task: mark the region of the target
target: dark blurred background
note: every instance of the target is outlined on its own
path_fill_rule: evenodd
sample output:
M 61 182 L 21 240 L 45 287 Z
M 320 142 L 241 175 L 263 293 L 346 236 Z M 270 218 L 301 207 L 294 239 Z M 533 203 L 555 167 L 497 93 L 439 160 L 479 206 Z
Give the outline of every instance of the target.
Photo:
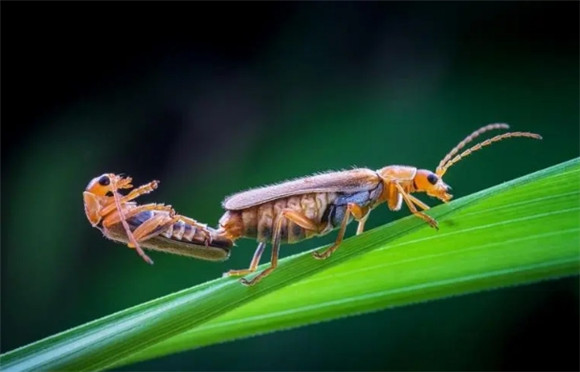
M 1 2 L 2 96 L 1 352 L 6 351 L 119 310 L 220 276 L 223 271 L 247 267 L 256 244 L 242 239 L 227 263 L 211 263 L 153 253 L 156 264 L 150 268 L 131 250 L 104 239 L 85 219 L 81 195 L 89 180 L 105 172 L 126 172 L 140 185 L 156 178 L 162 181 L 160 189 L 142 200 L 169 203 L 182 213 L 214 226 L 220 218 L 222 197 L 244 189 L 325 170 L 364 166 L 374 169 L 394 163 L 433 169 L 446 152 L 469 132 L 490 122 L 509 122 L 513 129 L 541 132 L 544 142 L 514 139 L 477 154 L 454 167 L 445 177 L 459 197 L 578 156 L 579 150 L 578 2 L 378 3 L 141 3 Z M 127 367 L 132 370 L 409 370 L 578 369 L 578 277 L 574 277 L 394 309 L 209 347 Z M 393 213 L 380 206 L 366 225 L 371 228 L 408 214 L 408 210 Z M 335 239 L 331 236 L 284 248 L 282 255 L 312 248 Z

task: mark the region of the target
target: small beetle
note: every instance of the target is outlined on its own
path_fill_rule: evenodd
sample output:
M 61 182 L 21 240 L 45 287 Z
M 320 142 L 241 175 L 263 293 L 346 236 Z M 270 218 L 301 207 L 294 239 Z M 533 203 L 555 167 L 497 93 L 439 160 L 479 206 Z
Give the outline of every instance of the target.
M 215 230 L 190 218 L 176 214 L 172 207 L 161 204 L 149 204 L 138 206 L 133 200 L 141 195 L 149 193 L 157 188 L 159 181 L 153 181 L 134 190 L 124 196 L 119 196 L 118 189 L 132 189 L 130 177 L 124 177 L 113 174 L 104 174 L 91 180 L 83 194 L 85 213 L 90 223 L 102 231 L 105 236 L 113 240 L 128 244 L 130 248 L 135 248 L 139 255 L 148 263 L 154 263 L 141 249 L 140 244 L 149 249 L 214 261 L 221 261 L 229 258 L 230 249 L 233 244 L 230 240 L 219 239 L 215 234 Z
M 324 235 L 339 227 L 339 231 L 335 243 L 322 252 L 314 252 L 313 256 L 318 259 L 326 259 L 338 248 L 342 241 L 348 224 L 353 218 L 358 221 L 357 235 L 363 232 L 365 223 L 372 209 L 385 201 L 390 210 L 399 210 L 404 202 L 413 214 L 422 219 L 435 229 L 439 228 L 436 220 L 424 213 L 429 207 L 411 193 L 424 192 L 445 202 L 451 201 L 450 186 L 441 180 L 448 168 L 473 152 L 491 144 L 511 137 L 523 137 L 542 139 L 540 135 L 528 132 L 509 132 L 485 140 L 458 154 L 463 147 L 480 135 L 490 130 L 510 128 L 507 124 L 499 123 L 486 125 L 467 136 L 442 159 L 435 172 L 409 166 L 391 165 L 375 171 L 364 168 L 325 173 L 241 192 L 226 198 L 222 204 L 226 212 L 221 218 L 217 229 L 212 229 L 189 218 L 175 214 L 171 207 L 155 204 L 139 206 L 129 201 L 158 187 L 156 181 L 134 190 L 124 197 L 120 197 L 116 190 L 120 188 L 130 188 L 131 179 L 112 175 L 104 175 L 91 181 L 85 192 L 85 211 L 93 226 L 99 227 L 109 238 L 127 243 L 148 260 L 137 244 L 141 243 L 144 247 L 211 260 L 227 259 L 232 242 L 242 237 L 255 238 L 259 243 L 248 269 L 227 271 L 224 276 L 242 276 L 256 271 L 261 257 L 268 242 L 272 244 L 271 262 L 269 267 L 252 279 L 239 279 L 244 285 L 253 286 L 277 268 L 279 248 L 282 243 L 293 243 L 316 236 Z M 183 242 L 183 234 L 175 234 L 177 224 L 177 231 L 183 232 L 183 225 L 195 231 L 187 242 Z M 111 180 L 111 184 L 104 185 L 100 182 L 105 177 Z

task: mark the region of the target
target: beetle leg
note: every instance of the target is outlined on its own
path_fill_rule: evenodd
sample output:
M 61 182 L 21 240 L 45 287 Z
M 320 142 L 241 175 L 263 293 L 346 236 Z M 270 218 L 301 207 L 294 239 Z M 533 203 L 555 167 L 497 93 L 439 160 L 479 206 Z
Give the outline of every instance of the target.
M 137 227 L 133 232 L 133 236 L 137 242 L 141 242 L 147 240 L 164 232 L 167 228 L 175 223 L 180 219 L 176 216 L 172 218 L 167 215 L 163 214 L 157 214 Z M 130 248 L 134 248 L 130 242 L 128 245 Z
M 173 209 L 170 205 L 157 204 L 155 203 L 151 203 L 132 208 L 124 212 L 123 216 L 126 219 L 130 218 L 142 212 L 147 211 L 155 210 L 156 211 L 163 211 L 168 212 L 172 217 L 175 213 Z M 103 227 L 109 227 L 120 222 L 121 222 L 121 217 L 117 211 L 115 211 L 103 219 Z
M 424 210 L 429 210 L 430 208 L 430 207 L 414 196 L 410 194 L 407 194 L 407 197 L 415 204 L 416 204 Z
M 129 194 L 125 195 L 126 196 L 121 197 L 121 202 L 126 202 L 134 199 L 142 195 L 147 194 L 153 191 L 158 188 L 159 181 L 155 180 L 148 183 L 130 191 Z
M 149 193 L 155 190 L 158 186 L 159 181 L 153 181 L 151 182 L 134 189 L 128 194 L 120 198 L 120 203 L 125 203 L 130 201 L 136 198 L 141 195 Z M 106 215 L 114 210 L 116 206 L 112 203 L 106 207 L 101 210 L 101 217 Z
M 358 221 L 358 224 L 356 234 L 357 235 L 362 234 L 360 233 L 364 232 L 364 226 L 367 220 L 370 213 L 367 213 L 363 218 Z
M 128 224 L 125 216 L 124 211 L 120 202 L 120 198 L 115 187 L 115 183 L 113 183 L 113 190 L 112 190 L 116 208 L 116 212 L 123 227 L 126 233 L 127 237 L 129 241 L 133 246 L 138 254 L 142 257 L 144 261 L 150 264 L 154 263 L 152 259 L 144 252 L 135 239 L 131 230 Z
M 158 235 L 163 232 L 165 228 L 176 222 L 180 218 L 173 216 L 174 212 L 170 206 L 163 206 L 156 204 L 149 204 L 134 208 L 128 211 L 122 216 L 117 212 L 116 212 L 109 216 L 103 222 L 103 227 L 109 227 L 112 225 L 123 221 L 134 216 L 139 213 L 150 210 L 157 210 L 168 211 L 170 215 L 164 214 L 157 214 L 137 227 L 133 232 L 128 232 L 127 237 L 129 241 L 127 247 L 136 249 L 139 255 L 148 263 L 153 264 L 153 262 L 145 252 L 141 248 L 138 243 L 149 239 L 154 236 Z
M 281 242 L 281 232 L 282 222 L 286 219 L 295 223 L 305 229 L 309 230 L 320 231 L 320 226 L 305 216 L 303 214 L 292 209 L 283 209 L 274 222 L 274 226 L 272 238 L 272 254 L 270 266 L 263 271 L 251 280 L 248 280 L 244 278 L 240 279 L 241 283 L 247 286 L 253 286 L 271 273 L 277 267 L 279 250 Z M 259 246 L 254 256 L 258 253 L 260 246 Z M 259 252 L 261 257 L 261 252 Z
M 365 210 L 367 208 L 362 208 L 356 204 L 352 203 L 347 203 L 347 210 L 344 215 L 338 235 L 336 240 L 334 244 L 321 253 L 317 252 L 313 252 L 314 258 L 321 260 L 328 258 L 334 251 L 336 251 L 342 242 L 346 229 L 350 215 L 353 215 L 355 219 L 360 219 L 358 220 L 366 219 Z M 363 226 L 364 228 L 364 221 Z M 360 227 L 360 221 L 359 224 Z
M 358 222 L 358 224 L 356 234 L 357 235 L 361 234 L 364 230 L 364 226 L 370 214 L 370 207 L 361 207 L 355 204 L 354 205 L 353 210 L 351 213 L 353 216 Z
M 429 224 L 432 228 L 438 229 L 438 224 L 436 220 L 426 214 L 422 212 L 418 211 L 414 204 L 416 202 L 412 199 L 419 200 L 415 198 L 410 198 L 410 195 L 406 193 L 401 185 L 395 183 L 395 185 L 403 197 L 404 200 L 411 212 L 416 216 L 422 219 Z M 419 201 L 421 203 L 416 203 L 421 207 L 426 206 L 425 204 Z
M 140 247 L 132 232 L 131 232 L 127 224 L 125 228 L 126 219 L 130 218 L 142 212 L 151 210 L 164 211 L 169 212 L 170 217 L 175 214 L 171 206 L 167 206 L 158 204 L 151 203 L 151 204 L 144 205 L 133 208 L 121 214 L 120 211 L 115 211 L 102 220 L 104 229 L 102 229 L 103 233 L 108 236 L 107 233 L 107 228 L 118 223 L 122 223 L 127 233 L 127 238 L 130 240 L 128 246 L 136 249 L 139 255 L 148 263 L 153 264 L 153 262 Z
M 225 276 L 243 276 L 255 272 L 259 264 L 260 259 L 263 253 L 266 246 L 266 242 L 260 242 L 254 254 L 249 268 L 240 270 L 230 270 L 222 275 Z

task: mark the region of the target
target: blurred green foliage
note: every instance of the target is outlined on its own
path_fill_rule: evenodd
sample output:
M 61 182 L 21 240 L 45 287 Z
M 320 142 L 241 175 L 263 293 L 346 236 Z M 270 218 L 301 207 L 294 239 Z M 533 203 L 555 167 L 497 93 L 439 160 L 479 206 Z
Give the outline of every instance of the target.
M 170 203 L 181 213 L 214 225 L 222 213 L 220 202 L 224 196 L 248 188 L 329 169 L 404 164 L 433 169 L 448 150 L 473 129 L 491 122 L 509 122 L 513 129 L 542 133 L 544 142 L 514 139 L 487 149 L 454 166 L 445 177 L 459 197 L 579 155 L 578 3 L 303 3 L 269 4 L 150 3 L 138 5 L 2 3 L 2 155 L 1 352 L 127 307 L 217 277 L 229 269 L 247 267 L 256 242 L 241 239 L 228 262 L 216 264 L 153 253 L 154 267 L 144 264 L 133 251 L 106 240 L 86 222 L 80 194 L 90 179 L 105 172 L 126 172 L 139 184 L 160 179 L 160 189 L 142 201 Z M 572 278 L 396 309 L 206 348 L 130 367 L 134 369 L 249 369 L 578 369 L 578 281 Z M 406 210 L 394 214 L 380 206 L 366 224 L 371 228 L 408 214 Z M 331 241 L 334 235 L 282 248 L 282 256 Z

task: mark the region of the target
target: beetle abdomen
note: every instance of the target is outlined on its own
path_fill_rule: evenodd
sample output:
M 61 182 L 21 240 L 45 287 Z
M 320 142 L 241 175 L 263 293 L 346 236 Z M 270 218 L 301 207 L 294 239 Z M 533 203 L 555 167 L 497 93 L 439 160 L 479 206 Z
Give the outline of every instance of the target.
M 261 242 L 271 242 L 275 227 L 274 225 L 277 218 L 284 209 L 293 209 L 306 217 L 317 225 L 319 225 L 323 219 L 324 213 L 336 197 L 337 193 L 312 193 L 287 197 L 242 210 L 228 210 L 220 220 L 220 225 L 227 231 L 237 231 L 237 235 L 255 239 Z M 305 229 L 292 221 L 284 218 L 281 223 L 280 234 L 282 243 L 294 243 L 310 237 L 314 235 L 319 235 L 319 231 Z
M 227 259 L 230 253 L 230 248 L 234 245 L 232 241 L 218 234 L 216 230 L 208 227 L 193 226 L 181 220 L 169 226 L 161 225 L 148 233 L 150 237 L 140 242 L 140 245 L 145 248 L 207 260 L 214 261 L 221 261 Z M 167 214 L 169 219 L 169 214 L 165 211 L 159 211 L 145 211 L 127 219 L 131 231 L 135 231 L 138 227 L 158 214 Z M 126 233 L 120 222 L 107 227 L 100 227 L 107 237 L 120 242 L 129 243 Z M 206 239 L 209 233 L 210 239 Z
M 231 241 L 221 239 L 215 234 L 215 230 L 206 226 L 194 226 L 182 220 L 179 220 L 170 226 L 160 226 L 150 234 L 155 236 L 157 231 L 160 237 L 164 237 L 171 240 L 200 245 L 212 246 L 220 248 L 227 248 L 232 246 Z M 140 225 L 158 214 L 169 214 L 164 211 L 144 211 L 129 219 L 128 222 L 132 231 L 133 231 Z M 207 239 L 208 234 L 212 237 L 211 242 Z

